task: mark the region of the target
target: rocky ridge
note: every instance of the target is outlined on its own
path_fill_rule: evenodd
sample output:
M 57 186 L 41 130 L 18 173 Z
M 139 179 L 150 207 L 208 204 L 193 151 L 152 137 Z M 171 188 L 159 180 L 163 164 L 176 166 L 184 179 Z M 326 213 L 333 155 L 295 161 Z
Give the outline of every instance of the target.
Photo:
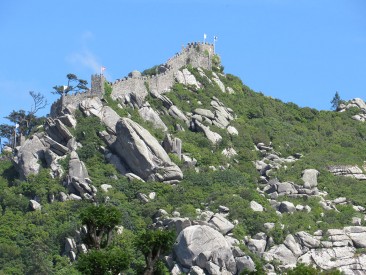
M 210 129 L 217 127 L 226 130 L 230 136 L 237 136 L 240 132 L 230 124 L 237 118 L 234 112 L 216 97 L 212 96 L 209 108 L 196 108 L 189 112 L 182 111 L 165 95 L 157 93 L 152 90 L 149 95 L 161 101 L 164 110 L 156 111 L 141 95 L 129 93 L 119 98 L 119 108 L 129 107 L 136 110 L 141 118 L 165 133 L 165 138 L 161 143 L 146 129 L 128 117 L 122 117 L 98 97 L 84 99 L 76 108 L 72 105 L 66 106 L 58 117 L 48 118 L 44 126 L 44 132 L 37 132 L 15 150 L 14 163 L 22 179 L 38 173 L 43 162 L 50 169 L 52 177 L 61 177 L 65 173 L 59 161 L 69 157 L 68 172 L 63 183 L 69 192 L 56 194 L 60 201 L 73 200 L 95 200 L 97 189 L 90 178 L 84 162 L 80 160 L 76 150 L 81 146 L 71 132 L 77 125 L 75 114 L 77 108 L 87 117 L 96 116 L 106 129 L 98 133 L 105 145 L 100 148 L 108 162 L 114 165 L 119 173 L 131 180 L 148 181 L 156 181 L 177 185 L 183 178 L 183 173 L 180 167 L 173 162 L 169 154 L 173 154 L 187 167 L 194 168 L 198 162 L 183 150 L 182 140 L 169 133 L 169 128 L 159 116 L 165 113 L 186 127 L 176 124 L 175 128 L 182 132 L 185 128 L 195 132 L 201 132 L 214 145 L 218 145 L 223 137 Z M 226 207 L 221 205 L 217 212 L 197 210 L 197 219 L 181 218 L 179 212 L 168 213 L 161 209 L 154 217 L 153 229 L 174 229 L 178 235 L 173 254 L 165 259 L 173 274 L 238 274 L 245 269 L 255 271 L 253 259 L 239 248 L 239 244 L 268 261 L 280 261 L 278 271 L 293 267 L 301 262 L 326 270 L 337 268 L 348 274 L 356 274 L 366 272 L 366 257 L 358 250 L 365 248 L 366 228 L 361 226 L 362 220 L 356 216 L 352 221 L 354 225 L 339 229 L 330 229 L 326 231 L 318 231 L 313 234 L 302 231 L 287 235 L 283 243 L 275 245 L 269 231 L 274 228 L 274 223 L 265 223 L 268 232 L 259 232 L 240 240 L 235 238 L 232 232 L 238 221 L 230 221 L 230 210 Z M 267 199 L 278 215 L 290 215 L 298 211 L 309 212 L 313 210 L 307 205 L 293 204 L 283 198 L 319 198 L 319 203 L 324 211 L 337 211 L 337 205 L 353 203 L 343 196 L 332 200 L 326 200 L 327 193 L 318 189 L 317 179 L 319 172 L 315 169 L 307 169 L 303 171 L 301 177 L 303 185 L 290 182 L 281 182 L 275 178 L 276 171 L 301 159 L 301 154 L 284 157 L 273 149 L 272 144 L 257 143 L 254 148 L 263 158 L 253 163 L 260 176 L 258 192 Z M 197 90 L 203 86 L 187 68 L 175 73 L 176 82 Z M 79 237 L 66 239 L 65 252 L 72 260 L 76 259 L 78 253 L 85 253 L 87 249 L 86 245 L 80 242 Z M 358 166 L 330 166 L 329 171 L 335 175 L 347 175 L 362 180 L 366 177 Z M 220 79 L 226 75 L 212 73 L 211 79 L 199 68 L 199 74 L 218 86 L 221 92 L 229 94 L 234 93 L 233 89 L 224 85 Z M 135 196 L 143 203 L 148 203 L 154 199 L 156 195 L 139 193 Z M 229 146 L 221 152 L 229 159 L 237 155 L 236 148 Z M 35 197 L 28 202 L 32 211 L 40 211 L 42 207 Z M 267 211 L 265 207 L 253 200 L 249 207 L 255 212 Z M 344 108 L 358 107 L 364 111 L 363 103 L 357 99 Z M 275 272 L 275 266 L 266 264 L 267 273 Z M 113 187 L 104 183 L 100 189 L 106 192 Z M 353 206 L 356 211 L 364 213 L 365 209 L 361 206 Z M 218 168 L 224 170 L 227 166 L 222 165 Z

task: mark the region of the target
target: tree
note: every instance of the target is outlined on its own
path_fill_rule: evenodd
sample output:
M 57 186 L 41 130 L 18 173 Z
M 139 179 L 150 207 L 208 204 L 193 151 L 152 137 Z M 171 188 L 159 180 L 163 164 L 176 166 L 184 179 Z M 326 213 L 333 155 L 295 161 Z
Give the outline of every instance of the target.
M 337 110 L 340 104 L 343 103 L 343 100 L 341 99 L 339 94 L 337 90 L 331 102 L 332 106 L 330 107 L 334 110 Z
M 92 247 L 96 249 L 104 248 L 110 244 L 112 240 L 112 232 L 116 225 L 120 222 L 121 218 L 121 214 L 119 210 L 115 207 L 111 206 L 98 205 L 98 206 L 91 205 L 85 209 L 80 215 L 82 223 L 87 226 L 87 243 Z
M 90 250 L 85 254 L 81 254 L 75 267 L 83 274 L 92 275 L 102 275 L 109 274 L 116 275 L 120 274 L 129 267 L 131 260 L 131 256 L 125 251 L 118 247 L 114 247 L 110 249 L 97 250 L 95 249 Z
M 150 275 L 154 274 L 155 268 L 157 263 L 161 256 L 170 251 L 173 245 L 175 238 L 175 234 L 173 231 L 159 230 L 148 230 L 143 233 L 137 238 L 136 243 L 137 248 L 142 252 L 145 258 L 146 266 L 144 273 L 144 275 Z
M 131 261 L 131 257 L 128 250 L 125 250 L 117 246 L 113 246 L 111 242 L 112 240 L 112 233 L 115 226 L 121 221 L 121 213 L 115 206 L 96 205 L 98 206 L 92 205 L 83 210 L 80 216 L 82 223 L 87 226 L 87 237 L 86 242 L 91 248 L 87 254 L 82 254 L 78 260 L 76 268 L 84 274 L 98 275 L 111 274 L 115 275 L 119 274 L 124 270 L 128 268 Z
M 13 110 L 6 118 L 15 125 L 1 124 L 0 127 L 0 137 L 6 138 L 10 145 L 16 146 L 16 141 L 17 137 L 22 138 L 22 136 L 29 136 L 36 125 L 37 126 L 39 123 L 39 119 L 34 115 L 39 111 L 47 106 L 47 99 L 42 94 L 38 92 L 30 91 L 29 93 L 33 100 L 33 104 L 28 112 L 24 110 L 19 110 L 17 111 Z
M 33 100 L 34 104 L 29 112 L 29 114 L 35 115 L 39 110 L 44 108 L 46 107 L 48 103 L 46 98 L 45 97 L 45 96 L 38 92 L 39 93 L 33 92 L 35 91 L 30 91 L 29 93 L 31 96 Z
M 74 74 L 69 73 L 67 76 L 68 82 L 66 86 L 62 85 L 57 85 L 53 87 L 54 91 L 51 92 L 54 94 L 65 95 L 73 91 L 73 92 L 84 91 L 88 90 L 88 87 L 86 86 L 88 83 L 86 80 L 80 79 Z
M 14 138 L 14 128 L 16 127 L 6 124 L 1 124 L 0 127 L 0 137 L 7 139 L 9 144 L 11 145 Z

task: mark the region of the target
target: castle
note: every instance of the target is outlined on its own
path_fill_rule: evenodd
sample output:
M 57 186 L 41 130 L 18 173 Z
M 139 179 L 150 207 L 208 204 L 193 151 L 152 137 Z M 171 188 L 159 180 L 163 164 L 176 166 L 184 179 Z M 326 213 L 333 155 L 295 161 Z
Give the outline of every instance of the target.
M 212 68 L 212 60 L 214 53 L 214 44 L 195 42 L 193 43 L 188 43 L 186 47 L 182 47 L 182 50 L 171 58 L 164 64 L 157 67 L 155 75 L 148 75 L 144 76 L 138 71 L 131 72 L 128 76 L 111 83 L 112 91 L 111 97 L 115 100 L 120 98 L 129 93 L 137 94 L 142 97 L 148 96 L 149 91 L 153 90 L 160 94 L 169 91 L 175 81 L 175 73 L 184 66 L 190 65 L 193 67 L 200 67 L 204 69 L 211 70 Z M 103 97 L 104 93 L 104 85 L 105 79 L 103 75 L 97 74 L 91 76 L 91 89 L 81 93 L 62 95 L 61 98 L 52 105 L 50 115 L 53 117 L 59 115 L 66 106 L 71 105 L 76 108 L 80 102 L 89 97 Z

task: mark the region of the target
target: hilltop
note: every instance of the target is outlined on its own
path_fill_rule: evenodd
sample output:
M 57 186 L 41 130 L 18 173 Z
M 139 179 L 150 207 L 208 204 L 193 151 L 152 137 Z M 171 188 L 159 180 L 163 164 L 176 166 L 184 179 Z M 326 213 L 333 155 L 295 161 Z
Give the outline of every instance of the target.
M 301 268 L 316 273 L 322 272 L 356 274 L 366 273 L 365 174 L 366 103 L 359 99 L 339 103 L 337 111 L 320 111 L 283 102 L 253 91 L 234 75 L 226 73 L 212 44 L 190 43 L 165 63 L 141 72 L 135 71 L 113 83 L 106 81 L 103 75 L 93 75 L 90 91 L 63 95 L 52 105 L 49 116 L 14 149 L 6 147 L 1 155 L 0 172 L 2 214 L 0 224 L 0 274 L 117 274 L 122 271 L 126 274 L 233 274 L 296 273 Z

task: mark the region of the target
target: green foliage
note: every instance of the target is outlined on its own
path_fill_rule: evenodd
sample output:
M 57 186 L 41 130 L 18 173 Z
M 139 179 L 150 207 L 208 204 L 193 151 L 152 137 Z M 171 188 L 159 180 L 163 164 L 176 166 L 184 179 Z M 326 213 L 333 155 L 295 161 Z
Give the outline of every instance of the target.
M 66 75 L 67 80 L 67 84 L 66 86 L 62 85 L 57 85 L 53 87 L 53 89 L 52 93 L 54 94 L 65 95 L 69 93 L 74 92 L 84 91 L 88 89 L 86 85 L 89 83 L 86 80 L 80 79 L 74 74 L 70 73 Z
M 103 144 L 101 140 L 98 136 L 99 132 L 105 129 L 98 118 L 93 116 L 84 117 L 79 110 L 76 115 L 78 121 L 77 126 L 75 130 L 75 136 L 77 141 L 83 144 L 83 147 L 77 150 L 80 159 L 84 161 L 88 160 L 88 159 L 93 157 L 98 154 L 99 147 Z
M 142 233 L 136 240 L 136 247 L 141 251 L 145 258 L 146 266 L 144 274 L 154 274 L 154 272 L 157 267 L 161 270 L 161 266 L 156 266 L 161 255 L 162 256 L 171 250 L 175 239 L 175 232 L 171 231 L 157 230 L 148 230 Z
M 161 65 L 156 65 L 148 69 L 146 69 L 140 74 L 143 76 L 151 76 L 155 75 L 159 73 L 159 67 L 163 66 L 163 64 L 159 64 Z
M 103 248 L 107 246 L 111 243 L 111 233 L 117 224 L 118 225 L 121 219 L 121 214 L 117 208 L 112 206 L 99 205 L 97 206 L 91 205 L 83 210 L 80 216 L 81 222 L 87 226 L 87 238 L 86 240 L 89 245 L 94 248 L 97 249 Z
M 107 163 L 100 148 L 105 145 L 97 135 L 106 128 L 95 116 L 85 117 L 80 111 L 76 111 L 77 127 L 71 132 L 83 146 L 77 150 L 80 159 L 86 164 L 90 178 L 97 188 L 105 182 L 113 187 L 106 192 L 98 191 L 96 205 L 73 201 L 51 203 L 48 197 L 57 196 L 60 191 L 66 192 L 61 180 L 51 178 L 47 169 L 43 168 L 38 175 L 31 176 L 25 181 L 17 180 L 17 173 L 10 161 L 3 157 L 0 162 L 0 274 L 117 274 L 122 272 L 129 274 L 148 272 L 164 275 L 167 271 L 160 260 L 162 255 L 170 251 L 175 236 L 172 232 L 146 230 L 157 210 L 164 209 L 169 213 L 179 211 L 182 216 L 196 219 L 196 209 L 216 211 L 221 204 L 230 208 L 229 219 L 239 221 L 232 232 L 239 239 L 264 231 L 264 222 L 274 222 L 275 226 L 268 234 L 277 244 L 282 243 L 287 234 L 304 230 L 312 232 L 318 229 L 341 228 L 350 224 L 350 218 L 358 215 L 350 205 L 337 206 L 338 211 L 325 211 L 320 207 L 318 198 L 296 198 L 282 197 L 277 200 L 288 200 L 295 204 L 308 205 L 313 209 L 308 213 L 299 211 L 279 217 L 268 201 L 257 192 L 258 173 L 252 162 L 262 158 L 262 154 L 254 149 L 254 144 L 261 142 L 273 145 L 275 151 L 284 158 L 297 152 L 304 155 L 301 159 L 273 172 L 273 177 L 277 177 L 281 182 L 290 181 L 302 185 L 301 172 L 309 167 L 319 169 L 318 188 L 328 192 L 328 199 L 347 197 L 354 204 L 366 206 L 364 196 L 366 184 L 349 177 L 337 177 L 328 172 L 327 166 L 337 164 L 363 165 L 366 148 L 366 127 L 350 118 L 361 111 L 357 108 L 352 108 L 343 113 L 320 111 L 310 108 L 301 108 L 293 103 L 285 103 L 253 91 L 243 84 L 241 80 L 233 75 L 218 75 L 225 86 L 233 88 L 234 94 L 224 94 L 212 80 L 212 71 L 203 70 L 207 77 L 201 75 L 195 67 L 187 66 L 189 70 L 203 86 L 200 88 L 175 84 L 166 96 L 183 112 L 191 112 L 197 108 L 213 109 L 210 103 L 214 96 L 233 110 L 237 118 L 229 123 L 238 130 L 239 136 L 229 136 L 226 130 L 209 124 L 210 129 L 220 134 L 223 139 L 219 144 L 212 145 L 203 134 L 190 131 L 185 123 L 170 116 L 161 100 L 148 95 L 147 99 L 152 107 L 157 110 L 172 134 L 183 140 L 183 153 L 197 159 L 198 173 L 193 169 L 188 168 L 174 155 L 170 155 L 171 159 L 181 167 L 185 177 L 177 186 L 156 182 L 130 181 L 118 173 L 113 165 Z M 88 244 L 95 248 L 87 254 L 81 255 L 76 264 L 70 265 L 68 258 L 61 255 L 65 237 L 70 237 L 84 222 L 89 228 Z M 121 116 L 129 116 L 159 140 L 164 138 L 165 133 L 152 127 L 151 123 L 142 120 L 137 110 L 129 107 L 121 107 L 111 98 L 112 88 L 105 82 L 104 102 Z M 287 274 L 322 274 L 307 267 L 299 266 Z M 28 211 L 29 199 L 38 198 L 43 206 L 41 211 Z M 148 194 L 156 192 L 156 198 L 145 204 L 138 199 L 138 193 Z M 249 206 L 252 199 L 263 205 L 267 211 L 254 213 Z M 226 147 L 233 147 L 238 154 L 232 159 L 225 158 L 221 152 Z M 263 274 L 260 259 L 246 251 L 256 261 L 257 271 L 244 274 Z M 219 57 L 213 56 L 213 69 L 222 73 Z M 115 235 L 115 225 L 122 225 L 125 229 L 122 235 Z M 69 156 L 59 162 L 67 173 Z M 176 132 L 175 124 L 181 124 L 186 131 Z M 147 75 L 156 74 L 156 67 L 146 71 Z M 225 170 L 212 171 L 208 166 L 220 167 Z
M 339 93 L 337 92 L 339 91 L 337 91 L 334 96 L 331 102 L 332 106 L 331 105 L 332 110 L 337 110 L 340 104 L 344 102 L 340 97 Z
M 78 260 L 76 266 L 79 271 L 83 274 L 90 275 L 103 275 L 110 274 L 117 275 L 128 268 L 132 257 L 120 248 L 115 247 L 106 250 L 98 250 L 94 249 L 90 250 L 86 254 L 82 254 Z
M 295 268 L 288 270 L 287 271 L 287 275 L 330 275 L 341 275 L 342 273 L 338 270 L 333 270 L 335 269 L 325 271 L 321 271 L 318 269 L 311 266 L 306 265 L 302 263 L 300 264 L 298 264 Z
M 112 89 L 111 85 L 107 82 L 105 80 L 104 85 L 104 90 L 105 96 L 110 98 L 112 93 Z

